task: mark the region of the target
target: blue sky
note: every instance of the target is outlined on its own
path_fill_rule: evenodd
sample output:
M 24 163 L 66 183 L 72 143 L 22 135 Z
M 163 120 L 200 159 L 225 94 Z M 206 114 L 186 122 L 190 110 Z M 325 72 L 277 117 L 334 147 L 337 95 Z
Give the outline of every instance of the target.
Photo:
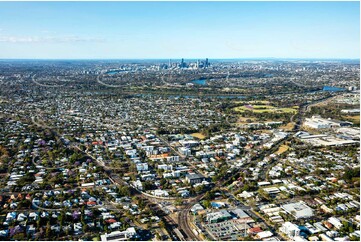
M 359 58 L 360 48 L 360 2 L 0 2 L 0 58 L 47 58 L 74 59 L 111 58 L 115 59 L 130 58 L 260 58 L 266 57 L 287 58 Z

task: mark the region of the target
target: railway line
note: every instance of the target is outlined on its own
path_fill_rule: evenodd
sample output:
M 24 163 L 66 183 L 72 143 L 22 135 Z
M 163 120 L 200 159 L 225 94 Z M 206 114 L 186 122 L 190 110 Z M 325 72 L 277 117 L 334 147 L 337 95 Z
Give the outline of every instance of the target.
M 185 241 L 198 241 L 200 240 L 197 235 L 194 234 L 193 230 L 190 225 L 191 224 L 189 220 L 189 213 L 193 205 L 199 201 L 204 197 L 204 194 L 203 194 L 196 197 L 187 204 L 185 208 L 180 211 L 178 215 L 178 224 L 180 229 L 183 230 L 186 235 Z

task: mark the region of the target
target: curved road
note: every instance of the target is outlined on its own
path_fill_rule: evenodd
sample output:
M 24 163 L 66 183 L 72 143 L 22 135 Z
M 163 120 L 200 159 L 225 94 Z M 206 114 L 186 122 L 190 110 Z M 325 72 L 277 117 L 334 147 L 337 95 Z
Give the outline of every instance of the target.
M 202 194 L 192 199 L 193 201 L 186 205 L 186 207 L 179 212 L 178 217 L 178 224 L 180 228 L 181 229 L 182 229 L 187 236 L 187 239 L 185 240 L 189 240 L 200 241 L 200 240 L 197 235 L 195 235 L 190 225 L 191 224 L 189 216 L 189 213 L 193 205 L 200 201 L 204 196 L 204 194 Z

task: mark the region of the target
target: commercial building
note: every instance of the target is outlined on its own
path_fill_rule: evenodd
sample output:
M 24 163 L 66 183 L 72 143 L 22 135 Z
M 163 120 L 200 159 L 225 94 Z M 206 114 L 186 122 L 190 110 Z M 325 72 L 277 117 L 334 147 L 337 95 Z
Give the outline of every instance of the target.
M 101 241 L 123 241 L 128 240 L 132 238 L 137 237 L 137 233 L 134 227 L 131 227 L 124 231 L 114 231 L 108 234 L 109 233 L 106 233 L 100 236 L 101 237 Z
M 257 233 L 256 238 L 262 239 L 262 240 L 273 236 L 273 233 L 270 231 L 264 231 Z
M 355 114 L 360 113 L 360 110 L 358 109 L 343 109 L 345 110 L 341 110 L 341 113 L 351 114 Z
M 285 211 L 293 216 L 297 219 L 304 218 L 308 218 L 313 216 L 313 210 L 303 202 L 301 200 L 300 202 L 285 204 L 280 207 L 285 210 Z
M 212 223 L 224 221 L 232 218 L 232 215 L 226 210 L 220 210 L 220 211 L 212 213 L 207 214 L 206 219 L 207 222 Z
M 186 156 L 190 156 L 191 154 L 191 150 L 189 148 L 183 147 L 179 147 L 178 150 L 182 155 Z
M 290 238 L 294 238 L 295 236 L 299 236 L 300 234 L 300 230 L 298 226 L 297 225 L 290 222 L 285 222 L 280 229 L 280 231 L 287 235 Z
M 194 184 L 203 182 L 205 179 L 206 178 L 202 175 L 193 173 L 194 174 L 187 174 L 185 178 L 186 181 L 191 184 Z

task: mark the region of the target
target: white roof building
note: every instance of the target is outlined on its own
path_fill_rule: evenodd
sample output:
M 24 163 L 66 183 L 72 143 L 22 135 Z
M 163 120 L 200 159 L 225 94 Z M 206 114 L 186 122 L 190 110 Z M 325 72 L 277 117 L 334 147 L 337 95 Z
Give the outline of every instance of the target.
M 296 236 L 292 239 L 295 241 L 309 241 L 303 237 L 299 236 Z
M 152 194 L 155 196 L 162 197 L 168 197 L 169 195 L 169 193 L 167 191 L 158 189 L 153 191 L 152 190 Z
M 338 229 L 339 229 L 343 226 L 341 222 L 338 218 L 334 217 L 330 217 L 328 220 L 329 224 L 330 223 Z
M 128 240 L 131 238 L 132 238 L 137 235 L 136 230 L 133 228 L 135 227 L 131 227 L 124 231 L 114 231 L 108 234 L 106 233 L 100 236 L 101 237 L 101 241 L 121 241 Z
M 260 238 L 258 239 L 263 239 L 268 238 L 274 235 L 273 234 L 271 231 L 265 231 L 257 233 L 256 237 Z
M 230 219 L 231 218 L 232 218 L 231 214 L 228 211 L 224 210 L 220 210 L 220 211 L 212 213 L 208 213 L 206 216 L 206 220 L 210 223 L 218 222 Z
M 148 164 L 146 163 L 137 163 L 136 166 L 137 171 L 147 171 L 148 169 Z
M 299 236 L 300 232 L 300 230 L 298 226 L 297 225 L 290 222 L 285 222 L 280 229 L 280 231 L 287 235 L 290 238 L 294 238 L 295 236 Z
M 313 210 L 303 202 L 301 200 L 300 202 L 285 204 L 281 206 L 285 211 L 293 216 L 297 219 L 304 218 L 308 218 L 313 216 Z

